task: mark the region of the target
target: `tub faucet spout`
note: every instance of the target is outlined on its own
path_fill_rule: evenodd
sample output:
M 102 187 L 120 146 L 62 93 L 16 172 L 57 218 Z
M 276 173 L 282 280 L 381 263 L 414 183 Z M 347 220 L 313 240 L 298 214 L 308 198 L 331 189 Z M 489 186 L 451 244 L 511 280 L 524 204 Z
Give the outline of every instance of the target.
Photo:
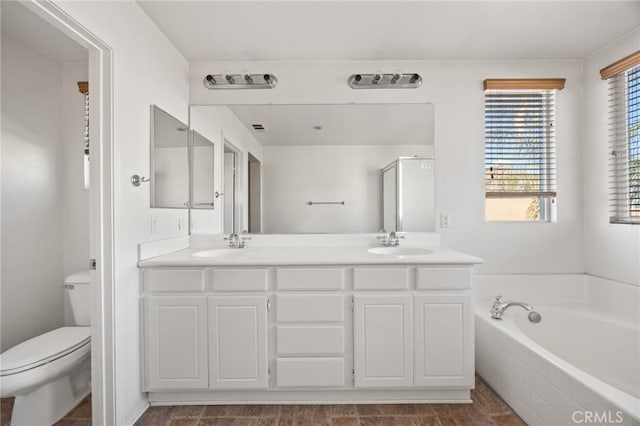
M 535 312 L 533 307 L 527 303 L 514 301 L 504 302 L 501 301 L 501 296 L 499 295 L 495 299 L 490 312 L 492 318 L 500 320 L 507 309 L 512 306 L 518 306 L 524 309 L 529 312 L 528 318 L 532 322 L 537 323 L 541 321 L 541 315 L 537 312 Z

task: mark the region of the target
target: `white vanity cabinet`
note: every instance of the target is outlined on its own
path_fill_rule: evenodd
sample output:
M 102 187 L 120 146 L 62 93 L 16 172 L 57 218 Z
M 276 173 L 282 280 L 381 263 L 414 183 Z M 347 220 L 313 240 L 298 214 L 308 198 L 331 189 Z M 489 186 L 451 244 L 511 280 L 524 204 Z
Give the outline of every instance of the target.
M 354 379 L 356 388 L 380 388 L 409 387 L 413 385 L 412 326 L 412 296 L 408 294 L 394 295 L 354 295 Z
M 207 328 L 207 298 L 203 296 L 159 296 L 151 295 L 144 298 L 144 325 L 146 390 L 197 389 L 208 389 Z
M 209 388 L 214 389 L 267 389 L 268 385 L 267 306 L 268 301 L 266 295 L 258 296 L 217 296 L 208 298 L 209 328 Z
M 467 294 L 444 293 L 414 295 L 414 322 L 415 336 L 414 385 L 421 387 L 460 387 L 473 385 L 473 374 L 472 369 L 474 361 L 473 340 L 473 314 L 471 306 L 471 297 Z
M 144 386 L 152 402 L 238 402 L 248 398 L 255 401 L 292 402 L 309 400 L 326 401 L 469 401 L 469 392 L 474 382 L 473 320 L 470 294 L 472 264 L 436 265 L 395 264 L 391 265 L 260 266 L 147 267 L 142 269 L 143 286 Z

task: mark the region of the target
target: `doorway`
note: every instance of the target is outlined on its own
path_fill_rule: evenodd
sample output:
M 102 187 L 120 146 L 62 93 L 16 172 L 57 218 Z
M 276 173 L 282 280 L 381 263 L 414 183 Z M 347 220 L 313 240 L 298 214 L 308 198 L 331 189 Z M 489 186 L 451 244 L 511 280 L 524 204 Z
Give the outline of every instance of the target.
M 114 239 L 113 222 L 113 199 L 112 184 L 113 180 L 112 137 L 112 49 L 77 22 L 51 1 L 31 1 L 19 2 L 43 21 L 35 26 L 51 25 L 65 37 L 69 37 L 88 51 L 88 86 L 92 96 L 88 99 L 90 150 L 90 160 L 88 170 L 89 178 L 75 174 L 69 184 L 82 186 L 88 183 L 89 249 L 85 256 L 93 261 L 84 265 L 92 264 L 90 276 L 91 286 L 91 398 L 87 401 L 91 406 L 92 424 L 115 424 L 114 324 L 113 311 L 114 289 L 113 243 Z M 85 160 L 81 151 L 74 151 L 76 158 L 80 158 L 79 167 L 84 168 Z M 78 123 L 82 123 L 83 117 L 78 117 Z M 69 96 L 79 96 L 74 93 Z
M 249 233 L 261 233 L 261 162 L 249 152 L 248 157 L 248 199 Z

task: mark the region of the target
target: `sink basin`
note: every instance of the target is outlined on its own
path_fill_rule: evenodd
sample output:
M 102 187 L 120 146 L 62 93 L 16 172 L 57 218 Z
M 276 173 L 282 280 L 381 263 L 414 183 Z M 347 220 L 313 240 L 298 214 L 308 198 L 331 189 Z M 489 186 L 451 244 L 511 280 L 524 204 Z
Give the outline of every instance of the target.
M 243 250 L 239 249 L 223 248 L 221 249 L 216 249 L 200 251 L 191 254 L 195 257 L 209 258 L 213 258 L 236 254 L 240 254 Z
M 407 256 L 416 256 L 425 255 L 433 253 L 431 250 L 419 248 L 399 247 L 376 247 L 368 250 L 369 253 L 377 254 L 379 255 L 396 256 L 400 257 Z

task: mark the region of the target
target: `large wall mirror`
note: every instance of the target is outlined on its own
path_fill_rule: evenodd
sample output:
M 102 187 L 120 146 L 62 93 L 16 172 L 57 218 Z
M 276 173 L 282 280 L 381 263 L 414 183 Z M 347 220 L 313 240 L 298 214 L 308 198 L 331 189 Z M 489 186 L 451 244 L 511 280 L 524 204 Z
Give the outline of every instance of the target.
M 189 200 L 189 130 L 188 126 L 155 105 L 151 105 L 151 157 L 151 208 L 188 208 Z
M 191 130 L 191 143 L 192 141 L 191 168 L 192 173 L 191 182 L 191 201 L 190 205 L 192 209 L 203 209 L 210 210 L 214 208 L 215 204 L 215 176 L 214 172 L 215 164 L 215 146 L 213 142 L 206 138 L 196 131 Z
M 192 211 L 194 233 L 250 232 L 255 233 L 372 233 L 383 229 L 387 231 L 435 231 L 433 104 L 323 104 L 319 105 L 258 105 L 192 106 L 190 116 L 192 128 L 205 139 L 216 142 L 212 151 L 198 152 L 194 142 L 193 161 L 194 194 L 196 185 L 207 189 L 202 193 L 213 194 L 213 211 Z M 214 159 L 214 170 L 197 167 L 200 155 Z

